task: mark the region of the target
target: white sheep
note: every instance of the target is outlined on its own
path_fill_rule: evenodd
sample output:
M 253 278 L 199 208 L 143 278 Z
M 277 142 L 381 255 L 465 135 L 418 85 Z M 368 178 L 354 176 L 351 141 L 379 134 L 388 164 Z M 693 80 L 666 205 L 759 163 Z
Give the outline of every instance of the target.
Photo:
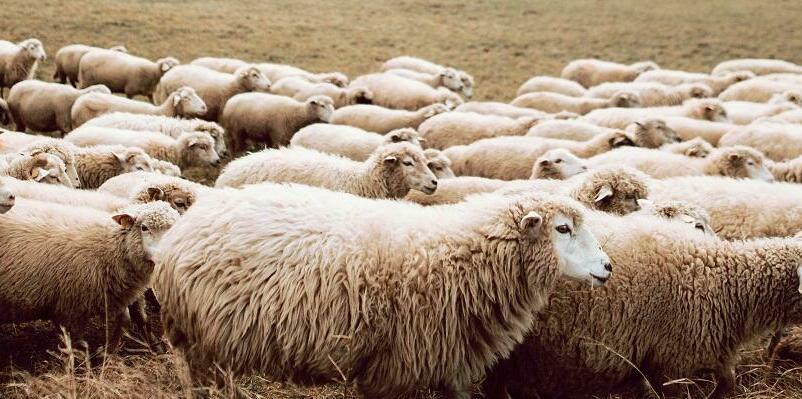
M 482 139 L 503 136 L 524 136 L 530 128 L 540 122 L 540 119 L 533 117 L 524 117 L 516 119 L 492 115 L 485 115 L 467 112 L 447 112 L 432 117 L 423 122 L 418 129 L 421 137 L 425 139 L 424 147 L 429 148 L 444 149 L 451 146 L 469 144 Z
M 392 69 L 403 69 L 420 72 L 432 75 L 436 75 L 448 68 L 430 61 L 415 57 L 405 56 L 399 56 L 386 61 L 382 66 L 382 70 L 385 71 Z M 457 70 L 462 84 L 462 88 L 461 93 L 468 99 L 472 98 L 475 84 L 473 77 L 465 71 Z
M 685 141 L 664 145 L 659 148 L 660 150 L 683 155 L 690 157 L 705 158 L 713 152 L 714 148 L 709 142 L 700 137 L 696 137 Z
M 77 173 L 81 183 L 81 187 L 87 189 L 96 189 L 109 179 L 120 174 L 136 171 L 149 171 L 153 170 L 151 157 L 140 148 L 136 147 L 127 147 L 120 145 L 101 145 L 76 149 L 75 153 Z
M 516 119 L 522 117 L 529 116 L 544 119 L 550 119 L 555 118 L 560 119 L 560 115 L 552 115 L 538 110 L 516 106 L 500 102 L 488 102 L 470 101 L 457 106 L 453 111 L 460 112 L 471 112 L 480 114 L 502 116 Z M 569 113 L 561 113 L 566 116 Z
M 695 138 L 701 138 L 713 145 L 717 145 L 721 137 L 733 129 L 738 126 L 727 122 L 716 122 L 692 118 L 675 116 L 668 116 L 660 118 L 684 140 L 691 140 Z
M 152 101 L 152 94 L 160 78 L 169 70 L 180 63 L 175 58 L 169 57 L 160 59 L 155 62 L 123 52 L 103 49 L 96 49 L 88 52 L 81 57 L 79 64 L 78 83 L 80 88 L 85 88 L 92 85 L 99 84 L 106 85 L 113 93 L 123 93 L 129 98 L 138 95 L 146 96 Z
M 210 57 L 201 57 L 190 62 L 190 65 L 196 65 L 217 71 L 230 74 L 241 68 L 251 65 L 250 63 L 237 59 L 232 58 Z
M 40 40 L 31 38 L 22 41 L 16 44 L 8 41 L 0 40 L 0 97 L 4 97 L 4 88 L 10 88 L 17 83 L 32 78 L 36 71 L 39 62 L 46 59 L 46 53 Z
M 172 68 L 163 75 L 154 90 L 153 99 L 156 103 L 162 103 L 174 92 L 184 87 L 191 87 L 206 105 L 206 112 L 199 116 L 206 120 L 217 121 L 227 101 L 236 94 L 247 92 L 266 92 L 270 89 L 271 83 L 255 66 L 247 66 L 240 69 L 231 74 L 214 71 L 200 66 L 190 65 L 180 65 Z
M 22 180 L 33 180 L 41 183 L 61 185 L 72 188 L 74 186 L 67 173 L 66 167 L 62 159 L 55 155 L 45 152 L 39 152 L 35 154 L 23 154 L 0 159 L 0 176 L 7 176 Z
M 330 83 L 340 87 L 346 87 L 349 82 L 348 77 L 339 72 L 312 73 L 303 69 L 289 65 L 266 63 L 254 64 L 265 76 L 273 82 L 276 82 L 286 77 L 297 76 L 301 77 L 315 83 Z
M 784 60 L 772 59 L 734 59 L 722 62 L 715 66 L 712 71 L 712 75 L 721 75 L 729 72 L 744 71 L 749 71 L 757 75 L 761 75 L 781 73 L 793 73 L 797 74 L 802 73 L 802 66 Z
M 658 65 L 650 61 L 634 63 L 635 64 L 627 65 L 596 59 L 579 59 L 570 62 L 564 67 L 561 73 L 562 78 L 577 82 L 586 88 L 589 88 L 607 82 L 630 82 L 637 78 L 640 74 L 651 70 L 660 69 Z
M 646 72 L 638 76 L 634 82 L 654 82 L 672 86 L 691 83 L 700 83 L 704 84 L 712 89 L 712 95 L 717 96 L 723 91 L 733 84 L 753 78 L 757 75 L 749 71 L 740 71 L 730 72 L 720 75 L 711 75 L 703 73 L 694 73 L 677 70 L 658 69 Z
M 597 109 L 613 107 L 629 108 L 632 107 L 639 107 L 641 104 L 639 95 L 633 92 L 622 91 L 615 94 L 610 98 L 575 97 L 551 92 L 536 92 L 524 94 L 514 99 L 510 104 L 514 106 L 536 109 L 547 113 L 570 112 L 582 115 Z
M 445 179 L 454 178 L 455 176 L 451 168 L 451 161 L 440 150 L 434 149 L 424 149 L 424 154 L 427 159 L 427 165 L 438 179 Z
M 577 97 L 582 97 L 587 93 L 587 89 L 575 81 L 566 79 L 548 76 L 535 76 L 523 83 L 518 89 L 515 96 L 521 96 L 528 93 L 537 92 L 548 92 L 559 93 L 565 95 Z
M 330 123 L 335 124 L 348 125 L 360 128 L 365 130 L 383 134 L 401 128 L 409 128 L 418 129 L 419 125 L 429 118 L 448 111 L 448 108 L 444 104 L 436 103 L 429 106 L 424 107 L 415 111 L 397 110 L 387 108 L 375 105 L 361 104 L 348 106 L 337 109 L 333 112 L 330 119 Z
M 317 151 L 301 148 L 268 149 L 236 159 L 226 166 L 216 181 L 215 187 L 240 187 L 244 185 L 264 182 L 289 183 L 301 183 L 372 198 L 402 198 L 411 190 L 421 191 L 427 194 L 434 193 L 439 182 L 427 165 L 428 161 L 421 148 L 406 142 L 383 145 L 376 149 L 368 159 L 362 162 L 354 161 L 340 156 L 325 154 Z
M 63 84 L 68 83 L 74 87 L 77 87 L 80 60 L 85 54 L 92 50 L 97 50 L 102 48 L 80 44 L 72 44 L 60 48 L 55 54 L 54 59 L 55 69 L 53 79 Z M 115 46 L 108 49 L 113 51 L 128 52 L 124 46 Z
M 443 87 L 458 93 L 462 92 L 463 86 L 459 73 L 456 69 L 450 68 L 445 68 L 435 74 L 420 72 L 407 69 L 397 68 L 385 70 L 384 73 L 387 73 L 396 75 L 424 83 L 434 88 Z
M 729 121 L 737 125 L 747 125 L 760 118 L 769 117 L 788 111 L 799 109 L 798 105 L 788 101 L 784 101 L 777 103 L 764 104 L 747 101 L 724 101 L 722 104 L 727 114 Z M 784 100 L 784 97 L 777 97 Z
M 372 103 L 377 105 L 395 109 L 404 109 L 413 111 L 435 103 L 442 103 L 452 108 L 464 103 L 460 96 L 444 88 L 435 89 L 423 83 L 404 78 L 400 76 L 383 73 L 376 73 L 363 75 L 353 80 L 350 86 L 355 88 L 362 87 L 367 88 L 373 95 Z
M 120 198 L 132 199 L 138 194 L 142 193 L 141 188 L 148 185 L 155 186 L 160 186 L 167 184 L 182 187 L 183 191 L 193 193 L 193 196 L 208 195 L 213 194 L 219 191 L 210 187 L 172 176 L 168 176 L 154 172 L 134 171 L 116 176 L 108 180 L 98 188 L 98 192 L 110 194 Z M 173 206 L 177 209 L 181 208 Z
M 205 114 L 208 109 L 203 101 L 191 87 L 183 87 L 173 92 L 159 107 L 145 102 L 125 98 L 109 94 L 97 93 L 91 93 L 80 96 L 74 103 L 71 112 L 71 120 L 73 128 L 77 128 L 92 118 L 111 112 L 124 112 L 138 114 L 185 117 L 192 117 Z
M 69 85 L 45 82 L 37 80 L 26 80 L 14 85 L 9 92 L 8 101 L 9 110 L 17 131 L 23 132 L 29 129 L 39 132 L 48 132 L 59 131 L 62 136 L 72 129 L 71 116 L 71 109 L 77 99 L 84 94 L 93 93 L 100 93 L 111 94 L 110 90 L 102 85 L 91 86 L 81 90 L 76 89 Z
M 762 152 L 767 157 L 775 161 L 783 161 L 792 159 L 802 155 L 802 135 L 800 135 L 800 125 L 764 120 L 732 129 L 719 140 L 718 145 L 723 146 L 743 145 L 752 147 Z
M 783 80 L 775 80 L 761 77 L 759 78 L 751 79 L 732 85 L 717 96 L 721 101 L 736 101 L 767 102 L 771 100 L 774 95 L 783 93 L 789 90 L 798 90 L 802 89 L 802 82 L 791 82 Z
M 615 128 L 623 128 L 638 119 L 650 117 L 657 117 L 680 116 L 696 119 L 717 122 L 728 122 L 727 114 L 721 101 L 714 99 L 691 99 L 678 106 L 672 106 L 641 108 L 613 108 L 599 109 L 584 115 L 581 119 L 587 122 L 606 127 Z
M 291 146 L 302 147 L 330 154 L 339 155 L 357 161 L 365 161 L 380 146 L 388 143 L 407 142 L 420 146 L 418 134 L 414 129 L 404 128 L 392 131 L 384 135 L 366 131 L 358 128 L 344 125 L 322 124 L 312 124 L 301 129 L 295 134 L 290 142 Z
M 568 150 L 561 148 L 557 148 L 548 151 L 535 160 L 531 175 L 528 179 L 549 179 L 564 180 L 581 173 L 585 173 L 588 169 L 587 162 L 573 154 Z
M 674 86 L 670 86 L 652 82 L 611 82 L 590 88 L 587 93 L 587 97 L 609 99 L 614 97 L 617 93 L 624 92 L 636 93 L 640 101 L 640 106 L 645 107 L 671 106 L 680 105 L 685 101 L 691 99 L 698 99 L 712 97 L 713 93 L 712 89 L 705 84 L 697 83 L 691 83 Z
M 26 181 L 8 177 L 1 178 L 7 187 L 14 192 L 15 196 L 21 199 L 24 199 L 75 207 L 90 208 L 109 213 L 117 212 L 121 209 L 131 205 L 131 201 L 126 198 L 122 198 L 106 193 L 99 192 L 92 190 L 80 190 L 60 185 L 44 184 L 33 181 Z
M 600 126 L 581 120 L 545 120 L 530 128 L 526 135 L 530 136 L 568 140 L 585 141 L 590 139 L 600 134 L 609 132 L 614 129 Z
M 283 78 L 275 83 L 271 89 L 271 93 L 283 95 L 291 97 L 299 101 L 304 101 L 311 97 L 316 96 L 323 95 L 332 99 L 336 108 L 357 104 L 372 104 L 372 94 L 367 88 L 342 88 L 330 83 L 314 83 L 300 77 L 294 76 Z

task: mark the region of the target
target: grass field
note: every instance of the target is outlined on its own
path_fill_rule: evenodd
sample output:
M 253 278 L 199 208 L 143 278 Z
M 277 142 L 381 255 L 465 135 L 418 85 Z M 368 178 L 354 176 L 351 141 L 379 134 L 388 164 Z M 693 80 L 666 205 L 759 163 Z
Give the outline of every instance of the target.
M 337 70 L 353 76 L 375 70 L 385 58 L 405 54 L 416 55 L 467 70 L 475 76 L 477 99 L 509 101 L 523 80 L 537 74 L 557 75 L 565 63 L 576 58 L 597 57 L 626 62 L 650 59 L 667 68 L 706 71 L 721 60 L 739 57 L 774 57 L 802 62 L 802 36 L 799 23 L 802 2 L 787 0 L 765 2 L 738 0 L 647 2 L 634 0 L 614 1 L 471 1 L 442 0 L 431 2 L 408 0 L 367 2 L 350 0 L 327 2 L 303 0 L 281 1 L 137 0 L 4 0 L 0 6 L 0 39 L 15 40 L 36 36 L 43 41 L 50 57 L 37 76 L 48 81 L 53 72 L 52 55 L 65 44 L 126 45 L 131 52 L 151 58 L 173 55 L 185 62 L 208 55 L 293 64 L 315 71 Z M 80 364 L 83 358 L 72 351 L 58 353 L 59 341 L 51 326 L 6 326 L 0 330 L 0 397 L 26 397 L 59 396 L 70 398 L 97 397 L 171 397 L 187 393 L 177 373 L 181 368 L 173 355 L 116 357 L 87 375 Z M 802 398 L 802 370 L 767 371 L 757 351 L 749 351 L 739 370 L 738 398 Z M 292 389 L 255 378 L 241 381 L 241 387 L 254 396 L 270 398 L 351 398 L 357 395 L 342 383 L 314 389 Z M 701 397 L 697 385 L 688 385 L 686 397 Z M 699 385 L 709 392 L 710 384 Z

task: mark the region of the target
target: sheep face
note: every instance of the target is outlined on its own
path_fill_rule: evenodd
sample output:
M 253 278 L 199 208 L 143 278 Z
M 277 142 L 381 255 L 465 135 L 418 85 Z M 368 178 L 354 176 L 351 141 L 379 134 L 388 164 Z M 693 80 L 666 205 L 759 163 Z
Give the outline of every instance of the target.
M 393 143 L 406 142 L 410 143 L 419 147 L 421 146 L 421 140 L 423 140 L 418 137 L 418 133 L 414 129 L 408 128 L 404 128 L 391 131 L 385 135 L 385 143 Z
M 709 121 L 718 122 L 729 122 L 728 116 L 725 109 L 721 104 L 714 102 L 710 102 L 708 103 L 704 103 L 700 105 L 702 107 L 701 112 L 702 118 Z
M 688 92 L 687 96 L 690 98 L 707 98 L 712 97 L 713 93 L 712 89 L 708 86 L 703 84 L 690 84 L 688 87 Z
M 368 88 L 362 87 L 356 87 L 348 90 L 348 104 L 372 104 L 373 100 L 373 94 Z
M 636 121 L 627 126 L 626 131 L 635 138 L 635 142 L 641 147 L 648 148 L 657 148 L 663 145 L 673 143 L 680 142 L 681 139 L 677 132 L 667 126 L 664 120 L 660 119 L 643 119 L 645 120 Z
M 668 201 L 664 203 L 654 203 L 653 201 L 645 199 L 639 199 L 638 203 L 642 209 L 637 213 L 652 215 L 685 223 L 690 227 L 707 235 L 716 236 L 715 232 L 710 225 L 710 217 L 705 209 L 682 201 Z
M 635 92 L 622 91 L 614 94 L 610 101 L 611 106 L 615 107 L 628 108 L 640 107 L 641 105 L 640 97 Z
M 452 68 L 444 68 L 438 75 L 441 82 L 441 85 L 455 92 L 463 92 L 463 83 L 458 71 Z
M 321 82 L 329 83 L 341 88 L 348 86 L 349 81 L 348 77 L 341 73 L 337 72 L 331 72 L 329 73 L 322 73 L 317 75 Z
M 96 84 L 98 85 L 93 85 L 79 91 L 83 94 L 90 93 L 96 93 L 111 94 L 111 90 L 107 87 L 106 86 L 101 84 Z
M 332 99 L 327 96 L 313 96 L 306 100 L 307 112 L 316 119 L 320 121 L 328 123 L 329 122 L 334 111 L 334 103 Z
M 221 157 L 227 155 L 227 149 L 225 141 L 225 130 L 219 125 L 213 122 L 203 122 L 197 126 L 195 130 L 202 132 L 207 132 L 214 139 L 215 143 L 215 149 Z
M 195 193 L 189 190 L 172 183 L 158 184 L 148 185 L 140 190 L 140 193 L 134 196 L 137 202 L 143 203 L 159 201 L 163 201 L 167 203 L 180 214 L 183 215 L 195 201 Z
M 587 171 L 587 167 L 584 160 L 577 157 L 569 151 L 564 149 L 555 149 L 547 152 L 536 160 L 533 169 L 530 179 L 555 179 L 562 180 Z
M 437 178 L 429 168 L 427 159 L 421 149 L 405 142 L 386 145 L 379 148 L 376 153 L 379 156 L 382 163 L 382 174 L 389 186 L 405 188 L 420 191 L 428 195 L 432 194 L 436 191 L 438 182 Z
M 271 85 L 270 80 L 256 67 L 251 66 L 249 67 L 242 68 L 235 73 L 240 84 L 248 91 L 257 92 L 269 92 Z
M 2 181 L 0 181 L 0 214 L 3 214 L 7 212 L 12 209 L 15 204 L 15 196 L 12 191 L 8 188 L 2 185 Z
M 554 247 L 561 273 L 567 277 L 589 282 L 593 285 L 603 285 L 611 275 L 612 267 L 609 258 L 590 231 L 579 223 L 574 224 L 574 219 L 558 213 L 552 219 L 550 234 Z M 525 222 L 521 223 L 533 223 L 533 221 Z M 530 213 L 527 217 L 531 217 Z
M 765 164 L 763 155 L 752 148 L 741 146 L 734 146 L 722 150 L 717 155 L 710 159 L 711 164 L 716 166 L 718 174 L 730 177 L 752 179 L 770 182 L 774 181 L 774 176 Z
M 158 254 L 158 245 L 164 233 L 178 221 L 180 215 L 166 203 L 161 201 L 149 203 L 133 205 L 126 208 L 120 213 L 111 217 L 126 233 L 126 245 L 129 259 L 136 263 L 145 262 L 149 267 L 153 267 L 154 260 Z
M 749 71 L 735 71 L 737 72 L 733 72 L 729 75 L 731 76 L 734 83 L 735 83 L 751 79 L 756 77 L 756 76 L 753 72 Z
M 461 92 L 463 96 L 467 99 L 471 99 L 473 95 L 474 81 L 473 77 L 467 73 L 463 71 L 459 71 L 460 79 L 462 84 L 462 88 Z
M 423 151 L 428 161 L 427 165 L 438 179 L 451 178 L 456 177 L 451 168 L 451 160 L 443 154 L 440 150 L 434 149 L 428 149 Z
M 463 103 L 463 100 L 455 93 L 445 88 L 440 87 L 442 88 L 438 88 L 439 94 L 437 97 L 437 102 L 444 104 L 450 111 Z
M 782 93 L 775 94 L 768 102 L 774 104 L 787 103 L 791 103 L 798 106 L 802 106 L 802 93 L 798 90 L 789 90 Z
M 158 69 L 162 75 L 174 67 L 180 64 L 179 60 L 175 58 L 171 57 L 167 57 L 157 60 L 156 63 Z
M 177 115 L 184 116 L 191 116 L 204 115 L 207 111 L 207 107 L 205 103 L 197 94 L 193 88 L 186 86 L 179 89 L 172 94 L 172 103 Z M 171 100 L 169 97 L 167 101 Z
M 633 169 L 617 167 L 605 168 L 595 170 L 585 177 L 583 182 L 579 186 L 574 194 L 575 198 L 590 208 L 609 213 L 620 215 L 625 215 L 640 210 L 639 199 L 648 198 L 648 189 L 646 183 L 646 177 L 641 173 Z
M 19 45 L 24 52 L 31 58 L 37 60 L 42 61 L 46 59 L 46 54 L 42 44 L 38 39 L 28 39 L 19 43 Z
M 125 173 L 140 171 L 150 172 L 154 170 L 151 165 L 151 158 L 139 148 L 128 148 L 123 151 L 112 152 L 119 163 L 120 169 Z
M 42 152 L 32 155 L 33 159 L 28 174 L 32 180 L 43 183 L 50 184 L 58 184 L 73 188 L 74 186 L 67 173 L 67 169 L 61 158 L 51 154 Z
M 439 114 L 444 113 L 450 111 L 446 105 L 440 103 L 436 103 L 431 105 L 421 108 L 420 113 L 422 111 L 423 117 L 427 119 Z
M 210 135 L 198 132 L 187 133 L 180 137 L 180 141 L 184 150 L 184 156 L 186 160 L 185 165 L 211 166 L 216 167 L 220 164 L 220 159 L 218 154 L 214 148 L 215 144 Z

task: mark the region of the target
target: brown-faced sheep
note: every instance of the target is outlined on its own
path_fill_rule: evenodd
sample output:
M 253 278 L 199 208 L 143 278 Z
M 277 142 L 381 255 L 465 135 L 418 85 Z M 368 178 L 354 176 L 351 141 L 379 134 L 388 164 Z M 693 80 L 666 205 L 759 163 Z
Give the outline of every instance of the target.
M 85 127 L 75 130 L 66 136 L 65 140 L 82 147 L 88 147 L 100 145 L 120 145 L 128 147 L 139 147 L 152 158 L 163 160 L 176 165 L 182 169 L 195 166 L 201 167 L 208 166 L 217 167 L 221 159 L 214 149 L 214 141 L 208 133 L 202 132 L 187 132 L 175 139 L 157 132 L 131 131 L 121 129 L 90 127 Z
M 779 80 L 775 80 L 766 78 L 755 78 L 732 85 L 723 92 L 719 94 L 718 98 L 723 101 L 746 101 L 764 103 L 769 101 L 773 96 L 790 90 L 802 88 L 802 84 Z
M 430 194 L 436 191 L 438 180 L 428 167 L 428 161 L 420 148 L 407 142 L 384 145 L 376 149 L 366 161 L 358 162 L 342 157 L 301 148 L 285 148 L 277 150 L 268 149 L 236 159 L 226 166 L 216 181 L 215 187 L 240 187 L 244 185 L 264 182 L 287 183 L 298 183 L 321 187 L 371 198 L 403 198 L 411 189 Z
M 356 161 L 365 161 L 380 146 L 388 143 L 407 142 L 420 146 L 417 132 L 413 129 L 405 128 L 392 131 L 384 135 L 365 131 L 358 128 L 344 125 L 322 124 L 312 124 L 301 129 L 294 135 L 290 143 L 293 147 L 302 147 L 325 153 L 343 156 Z
M 386 61 L 382 66 L 382 70 L 385 71 L 392 69 L 403 69 L 420 72 L 432 75 L 436 75 L 448 68 L 430 61 L 415 57 L 405 56 L 399 56 Z M 462 70 L 457 70 L 462 84 L 461 94 L 468 100 L 473 96 L 473 91 L 475 84 L 474 77 Z
M 68 83 L 74 87 L 77 86 L 80 59 L 87 53 L 92 50 L 97 50 L 102 48 L 80 44 L 73 44 L 62 47 L 58 50 L 54 56 L 55 72 L 52 78 L 63 84 Z M 113 51 L 128 52 L 124 46 L 115 46 L 108 49 Z
M 683 155 L 690 157 L 703 158 L 707 157 L 715 148 L 701 137 L 696 137 L 687 141 L 664 145 L 660 147 L 660 150 Z
M 457 112 L 470 112 L 487 115 L 503 116 L 515 119 L 528 116 L 544 119 L 564 119 L 557 116 L 559 115 L 551 115 L 545 112 L 529 108 L 520 107 L 500 102 L 488 102 L 471 101 L 462 104 L 453 109 Z
M 458 71 L 448 67 L 435 74 L 415 71 L 401 68 L 389 69 L 383 72 L 385 73 L 397 75 L 408 79 L 415 80 L 426 84 L 434 88 L 443 87 L 457 93 L 461 93 L 463 89 L 463 84 Z
M 227 148 L 234 155 L 240 154 L 247 149 L 249 143 L 262 143 L 275 148 L 288 145 L 294 133 L 309 124 L 329 121 L 334 109 L 332 100 L 324 96 L 318 96 L 312 97 L 303 102 L 282 96 L 260 93 L 244 93 L 232 97 L 226 104 L 221 117 L 221 123 L 226 130 Z
M 118 344 L 127 316 L 126 307 L 143 292 L 152 272 L 158 243 L 162 236 L 178 219 L 179 215 L 164 202 L 130 206 L 112 216 L 104 212 L 52 204 L 37 204 L 22 200 L 0 220 L 4 234 L 0 241 L 1 296 L 0 319 L 2 323 L 47 319 L 64 326 L 73 334 L 73 339 L 79 340 L 87 321 L 94 316 L 110 321 L 108 348 L 112 352 Z
M 560 148 L 556 148 L 545 153 L 537 158 L 532 169 L 532 173 L 529 179 L 551 179 L 562 180 L 567 179 L 575 175 L 586 172 L 588 169 L 586 161 L 576 156 L 568 150 Z
M 103 145 L 77 149 L 75 153 L 77 172 L 83 188 L 90 189 L 96 189 L 109 179 L 120 174 L 136 171 L 152 171 L 151 158 L 141 148 L 116 145 Z
M 267 63 L 254 64 L 265 76 L 273 82 L 277 82 L 283 78 L 295 76 L 301 77 L 313 83 L 330 83 L 340 87 L 346 87 L 349 83 L 348 77 L 339 72 L 312 73 L 300 68 L 288 65 Z
M 163 176 L 154 176 L 131 189 L 127 198 L 136 203 L 146 203 L 158 201 L 163 201 L 167 203 L 180 214 L 182 215 L 194 204 L 197 199 L 198 193 L 192 184 L 182 179 Z
M 741 126 L 731 130 L 720 139 L 718 145 L 723 146 L 743 145 L 752 147 L 760 151 L 767 157 L 775 161 L 783 161 L 792 159 L 802 155 L 802 136 L 799 135 L 800 129 L 798 125 L 766 120 L 754 123 L 749 125 Z
M 726 73 L 719 76 L 702 73 L 694 73 L 676 70 L 659 69 L 643 73 L 636 78 L 634 82 L 653 82 L 673 86 L 691 83 L 702 83 L 712 89 L 712 96 L 717 96 L 724 90 L 733 84 L 753 78 L 757 75 L 749 71 L 738 71 Z
M 191 87 L 183 87 L 170 94 L 168 98 L 159 106 L 144 102 L 125 98 L 109 94 L 91 93 L 80 96 L 75 102 L 71 110 L 71 120 L 73 128 L 77 128 L 89 120 L 96 117 L 107 113 L 118 112 L 175 117 L 192 117 L 205 114 L 208 109 L 203 101 Z
M 64 163 L 58 156 L 44 152 L 39 152 L 34 155 L 25 154 L 14 156 L 12 159 L 0 160 L 0 176 L 6 176 L 15 178 L 21 180 L 34 180 L 42 183 L 63 185 L 72 188 L 73 184 L 67 173 L 66 167 Z
M 76 100 L 81 96 L 88 93 L 101 93 L 110 94 L 109 89 L 101 85 L 97 85 L 78 90 L 69 85 L 44 82 L 37 80 L 28 80 L 17 83 L 9 92 L 8 101 L 9 110 L 17 131 L 23 132 L 29 129 L 39 132 L 48 132 L 59 131 L 62 136 L 72 129 L 71 116 L 71 109 Z
M 427 165 L 438 179 L 443 179 L 454 178 L 455 175 L 451 169 L 451 161 L 440 150 L 434 149 L 424 149 L 424 154 L 427 159 Z
M 17 83 L 32 78 L 36 71 L 39 62 L 47 58 L 42 43 L 37 39 L 30 38 L 15 44 L 4 40 L 0 40 L 0 98 L 4 97 L 4 88 L 10 88 Z
M 762 75 L 782 73 L 792 73 L 797 74 L 802 73 L 802 66 L 784 60 L 772 59 L 734 59 L 722 62 L 715 66 L 712 71 L 712 75 L 721 75 L 729 72 L 742 71 L 749 71 L 757 75 Z
M 190 62 L 190 65 L 195 65 L 204 67 L 215 71 L 232 74 L 239 69 L 251 65 L 250 63 L 237 59 L 232 58 L 210 57 L 201 57 Z
M 593 98 L 602 98 L 607 99 L 614 98 L 618 93 L 625 92 L 637 94 L 641 107 L 673 106 L 680 105 L 685 101 L 691 99 L 698 99 L 712 97 L 712 89 L 705 85 L 700 83 L 692 83 L 673 86 L 669 86 L 658 83 L 648 82 L 633 82 L 627 83 L 616 82 L 612 83 L 607 83 L 588 89 L 587 96 Z
M 587 89 L 575 81 L 566 79 L 548 76 L 535 76 L 523 83 L 518 89 L 516 93 L 518 97 L 528 93 L 539 92 L 547 92 L 558 93 L 569 96 L 578 97 L 582 97 L 587 93 Z
M 442 103 L 452 108 L 464 103 L 460 96 L 444 88 L 435 89 L 423 83 L 404 78 L 396 75 L 380 73 L 359 76 L 349 86 L 356 88 L 360 87 L 367 88 L 373 95 L 373 104 L 394 109 L 404 109 L 413 111 L 435 103 Z
M 206 112 L 199 116 L 206 120 L 217 121 L 227 101 L 236 94 L 248 92 L 267 92 L 270 88 L 271 83 L 255 66 L 249 66 L 239 69 L 232 74 L 218 72 L 200 66 L 190 65 L 180 65 L 172 68 L 162 76 L 154 91 L 153 100 L 158 103 L 162 103 L 174 92 L 184 87 L 191 87 L 206 105 Z
M 615 94 L 610 98 L 574 97 L 558 93 L 542 92 L 526 93 L 514 99 L 510 104 L 514 106 L 530 108 L 550 113 L 554 113 L 566 111 L 582 115 L 597 109 L 615 107 L 626 108 L 635 107 L 639 107 L 641 104 L 638 94 L 626 91 L 622 91 Z
M 352 105 L 337 109 L 331 114 L 330 123 L 335 124 L 348 125 L 360 128 L 364 130 L 383 134 L 396 129 L 405 128 L 409 128 L 418 129 L 419 125 L 429 118 L 448 111 L 448 107 L 443 104 L 437 103 L 422 108 L 415 111 L 399 110 L 395 110 L 375 105 Z
M 179 65 L 179 61 L 171 57 L 163 58 L 153 62 L 147 59 L 122 52 L 102 49 L 96 49 L 88 52 L 82 56 L 79 63 L 78 84 L 79 88 L 85 88 L 92 85 L 99 84 L 106 85 L 113 93 L 123 93 L 129 98 L 138 95 L 146 96 L 152 101 L 152 94 L 160 78 L 173 67 Z
M 447 112 L 435 116 L 428 119 L 419 126 L 418 131 L 425 140 L 422 146 L 429 148 L 444 149 L 451 146 L 469 144 L 482 139 L 503 136 L 524 136 L 531 127 L 539 123 L 540 119 L 535 117 L 524 117 L 517 119 L 513 119 L 505 117 L 465 112 Z
M 486 367 L 506 355 L 524 334 L 560 274 L 595 285 L 606 281 L 612 269 L 598 242 L 582 226 L 580 206 L 569 200 L 533 194 L 505 197 L 488 194 L 457 205 L 429 208 L 400 201 L 377 201 L 310 187 L 268 184 L 232 192 L 216 201 L 199 200 L 164 238 L 165 251 L 159 259 L 154 288 L 160 295 L 166 336 L 188 363 L 193 386 L 223 381 L 215 378 L 215 364 L 238 375 L 257 373 L 271 379 L 307 382 L 344 378 L 355 381 L 359 394 L 372 398 L 406 398 L 419 388 L 445 389 L 446 397 L 468 399 L 471 382 L 481 378 Z M 242 284 L 219 278 L 237 263 Z M 394 235 L 376 234 L 377 226 L 394 225 Z M 254 327 L 249 316 L 256 316 L 260 336 L 241 333 Z M 316 292 L 301 303 L 288 292 Z M 243 318 L 223 318 L 234 304 Z M 311 318 L 307 312 L 322 307 L 328 309 Z M 337 337 L 349 337 L 346 351 Z M 310 328 L 299 331 L 297 323 L 308 323 Z M 220 234 L 236 224 L 233 234 Z M 415 259 L 395 254 L 421 254 Z M 248 221 L 273 220 L 269 225 Z M 245 242 L 260 242 L 258 250 Z M 409 348 L 416 348 L 416 356 L 409 357 Z M 310 257 L 310 245 L 319 254 Z M 244 281 L 263 281 L 254 286 Z M 442 274 L 447 269 L 460 272 Z
M 639 108 L 613 108 L 599 109 L 584 115 L 581 119 L 587 122 L 606 127 L 615 128 L 623 128 L 638 119 L 652 117 L 683 117 L 716 122 L 729 122 L 727 115 L 722 102 L 715 99 L 693 99 L 687 101 L 681 105 L 674 106 Z
M 658 65 L 650 61 L 634 63 L 635 64 L 627 65 L 596 59 L 579 59 L 570 62 L 564 67 L 561 73 L 561 78 L 575 81 L 584 87 L 589 88 L 607 82 L 630 82 L 637 78 L 640 74 L 651 70 L 660 69 Z

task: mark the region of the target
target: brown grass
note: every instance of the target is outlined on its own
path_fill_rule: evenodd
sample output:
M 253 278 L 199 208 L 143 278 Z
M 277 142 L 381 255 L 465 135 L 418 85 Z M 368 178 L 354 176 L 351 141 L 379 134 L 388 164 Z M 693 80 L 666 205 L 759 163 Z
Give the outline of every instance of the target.
M 243 0 L 239 1 L 185 0 L 4 0 L 0 6 L 0 39 L 17 40 L 33 36 L 42 39 L 51 59 L 44 63 L 37 77 L 49 81 L 53 71 L 52 58 L 58 48 L 74 42 L 106 46 L 124 44 L 134 53 L 154 58 L 173 54 L 185 62 L 204 55 L 229 56 L 248 60 L 289 63 L 318 71 L 338 70 L 353 76 L 375 70 L 384 59 L 406 53 L 461 67 L 476 76 L 478 99 L 510 100 L 522 81 L 536 74 L 558 75 L 563 65 L 574 58 L 597 57 L 627 62 L 650 58 L 667 68 L 706 71 L 721 60 L 738 57 L 777 57 L 799 62 L 802 42 L 798 20 L 802 12 L 802 2 L 787 0 L 760 2 L 741 0 L 681 1 L 663 2 L 574 0 L 561 2 L 504 0 L 467 2 L 452 0 L 429 2 L 417 0 L 377 1 Z M 60 342 L 51 324 L 38 323 L 0 328 L 0 398 L 55 397 L 76 398 L 97 397 L 154 398 L 186 396 L 186 382 L 181 380 L 183 366 L 174 354 L 109 356 L 104 363 L 87 369 L 87 355 L 73 348 L 67 338 Z M 802 371 L 792 365 L 771 369 L 762 361 L 760 348 L 744 351 L 744 360 L 738 368 L 738 399 L 802 398 Z M 300 388 L 277 384 L 255 377 L 237 381 L 240 388 L 252 397 L 277 398 L 356 398 L 354 391 L 349 385 L 336 384 L 313 388 Z M 677 381 L 687 397 L 701 397 L 713 387 L 711 382 Z

